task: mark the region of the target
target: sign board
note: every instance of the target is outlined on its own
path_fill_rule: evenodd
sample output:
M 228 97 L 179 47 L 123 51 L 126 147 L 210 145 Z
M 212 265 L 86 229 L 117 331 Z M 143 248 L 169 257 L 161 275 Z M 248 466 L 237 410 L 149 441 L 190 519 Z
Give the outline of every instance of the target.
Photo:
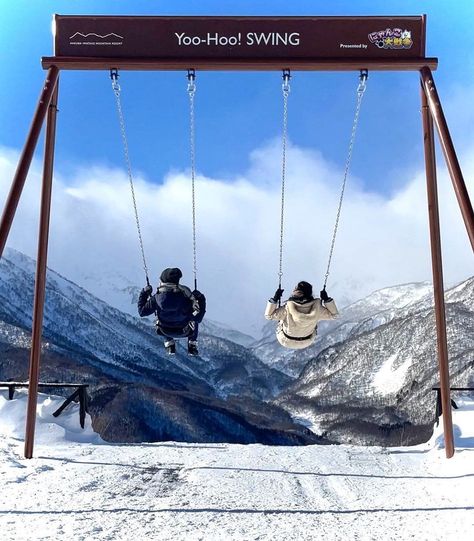
M 346 58 L 365 59 L 417 59 L 425 57 L 425 16 L 377 17 L 171 17 L 151 16 L 71 16 L 54 15 L 54 53 L 56 57 L 122 58 L 129 59 L 164 58 L 168 59 L 193 58 L 217 60 L 222 59 L 342 59 Z

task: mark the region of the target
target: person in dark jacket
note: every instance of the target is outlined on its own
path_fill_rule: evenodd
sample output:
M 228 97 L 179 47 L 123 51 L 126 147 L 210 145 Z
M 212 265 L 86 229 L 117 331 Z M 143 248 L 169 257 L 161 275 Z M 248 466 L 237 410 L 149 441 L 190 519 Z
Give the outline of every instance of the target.
M 204 295 L 197 290 L 191 291 L 188 287 L 178 284 L 183 274 L 179 268 L 167 268 L 161 273 L 159 286 L 156 293 L 152 295 L 153 288 L 148 284 L 140 293 L 138 301 L 138 312 L 141 318 L 155 313 L 157 317 L 156 324 L 157 333 L 165 337 L 165 348 L 169 354 L 175 354 L 176 350 L 175 338 L 188 338 L 188 355 L 198 355 L 197 342 L 199 324 L 205 315 L 206 307 L 206 300 Z

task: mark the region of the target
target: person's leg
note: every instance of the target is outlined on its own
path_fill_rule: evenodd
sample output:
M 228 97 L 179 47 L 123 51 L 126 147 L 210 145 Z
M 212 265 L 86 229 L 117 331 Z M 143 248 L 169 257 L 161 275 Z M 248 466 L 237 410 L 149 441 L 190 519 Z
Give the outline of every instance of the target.
M 189 324 L 191 332 L 190 333 L 188 336 L 188 341 L 191 341 L 196 342 L 198 337 L 198 328 L 199 324 L 196 322 L 193 321 Z
M 168 354 L 172 355 L 176 353 L 176 344 L 173 338 L 166 335 L 158 326 L 156 327 L 157 333 L 157 334 L 162 336 L 165 338 L 164 345 L 165 348 Z
M 189 323 L 190 330 L 190 334 L 188 336 L 188 354 L 191 355 L 198 355 L 197 343 L 198 331 L 198 323 L 193 321 Z
M 176 353 L 176 344 L 173 338 L 167 338 L 164 343 L 167 353 L 172 355 Z

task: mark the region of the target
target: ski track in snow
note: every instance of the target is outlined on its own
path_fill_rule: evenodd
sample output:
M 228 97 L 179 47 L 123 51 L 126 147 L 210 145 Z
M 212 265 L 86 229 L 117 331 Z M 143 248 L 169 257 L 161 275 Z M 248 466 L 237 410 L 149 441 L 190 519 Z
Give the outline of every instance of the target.
M 74 539 L 78 540 L 175 539 L 283 539 L 287 540 L 324 539 L 468 539 L 468 531 L 474 527 L 473 474 L 449 475 L 451 461 L 444 460 L 442 450 L 431 451 L 402 449 L 387 451 L 377 448 L 359 448 L 348 446 L 279 447 L 166 443 L 143 445 L 100 445 L 70 444 L 36 447 L 36 459 L 26 460 L 21 458 L 23 443 L 17 440 L 6 440 L 1 450 L 3 491 L 0 497 L 0 521 L 3 539 L 24 540 Z M 466 507 L 471 513 L 471 519 L 466 522 Z M 443 476 L 436 473 L 437 467 L 443 470 Z M 439 537 L 444 530 L 448 535 Z

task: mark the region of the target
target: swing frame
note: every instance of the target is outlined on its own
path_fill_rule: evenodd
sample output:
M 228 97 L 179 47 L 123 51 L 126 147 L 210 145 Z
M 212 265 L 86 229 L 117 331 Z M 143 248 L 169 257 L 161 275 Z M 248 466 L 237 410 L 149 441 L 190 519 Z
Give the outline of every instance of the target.
M 446 457 L 451 458 L 455 452 L 450 402 L 450 389 L 438 199 L 434 131 L 435 125 L 471 245 L 474 251 L 474 213 L 432 74 L 438 64 L 438 59 L 425 57 L 426 16 L 402 17 L 167 17 L 107 16 L 95 17 L 54 15 L 55 56 L 42 58 L 41 63 L 47 74 L 0 221 L 0 257 L 2 256 L 45 118 L 46 127 L 42 189 L 41 197 L 29 375 L 29 386 L 25 440 L 25 458 L 32 458 L 34 441 L 46 278 L 46 272 L 60 70 L 142 70 L 285 71 L 418 71 L 421 83 L 421 107 L 427 192 L 440 384 Z M 400 42 L 402 28 L 408 43 Z

